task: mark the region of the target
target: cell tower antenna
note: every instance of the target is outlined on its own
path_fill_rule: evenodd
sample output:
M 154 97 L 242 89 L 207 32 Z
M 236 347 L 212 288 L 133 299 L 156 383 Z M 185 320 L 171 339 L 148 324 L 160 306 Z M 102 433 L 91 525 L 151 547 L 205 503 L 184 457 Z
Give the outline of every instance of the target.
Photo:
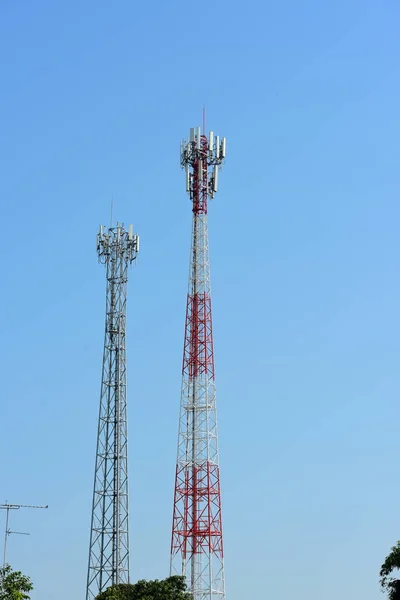
M 126 230 L 122 225 L 118 224 L 108 229 L 101 225 L 97 238 L 97 250 L 99 261 L 106 266 L 106 310 L 105 333 L 95 469 L 89 554 L 86 599 L 91 600 L 111 585 L 125 583 L 129 583 L 129 526 L 127 437 L 126 346 L 126 315 L 128 268 L 137 257 L 139 250 L 139 237 L 133 233 L 132 225 Z
M 13 534 L 22 535 L 30 535 L 29 533 L 19 532 L 9 530 L 9 516 L 10 510 L 18 510 L 22 508 L 43 509 L 47 509 L 48 505 L 44 506 L 34 505 L 10 504 L 8 504 L 6 500 L 6 504 L 0 504 L 0 509 L 6 510 L 6 514 L 5 531 L 4 539 L 3 562 L 3 568 L 6 564 L 7 543 L 9 535 Z
M 225 584 L 217 420 L 212 320 L 207 218 L 209 198 L 213 198 L 218 188 L 218 174 L 224 160 L 226 151 L 226 140 L 210 132 L 209 137 L 199 127 L 190 129 L 189 141 L 184 141 L 181 146 L 181 165 L 186 175 L 186 189 L 191 200 L 193 213 L 189 284 L 187 299 L 182 375 L 181 400 L 175 485 L 171 553 L 171 574 L 184 575 L 193 600 L 225 600 Z

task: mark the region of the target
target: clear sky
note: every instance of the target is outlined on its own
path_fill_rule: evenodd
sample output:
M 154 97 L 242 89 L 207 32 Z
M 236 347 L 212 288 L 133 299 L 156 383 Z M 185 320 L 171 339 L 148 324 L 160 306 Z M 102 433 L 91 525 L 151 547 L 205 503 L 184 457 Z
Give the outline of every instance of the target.
M 31 532 L 31 537 L 10 536 L 8 562 L 32 576 L 35 586 L 33 600 L 84 598 L 104 324 L 105 275 L 96 258 L 95 237 L 99 223 L 108 224 L 110 199 L 114 197 L 114 218 L 133 224 L 141 238 L 141 257 L 130 275 L 128 321 L 131 544 L 132 579 L 165 577 L 168 571 L 191 214 L 179 161 L 179 143 L 192 126 L 200 125 L 202 104 L 206 103 L 208 126 L 228 139 L 228 157 L 220 179 L 220 191 L 210 210 L 210 239 L 226 558 L 227 599 L 379 600 L 378 569 L 390 547 L 400 537 L 399 410 L 400 380 L 399 270 L 400 10 L 398 0 L 315 0 L 185 2 L 2 0 L 0 7 L 0 184 L 2 227 L 1 345 L 0 502 L 50 504 L 50 510 L 13 513 L 10 529 Z

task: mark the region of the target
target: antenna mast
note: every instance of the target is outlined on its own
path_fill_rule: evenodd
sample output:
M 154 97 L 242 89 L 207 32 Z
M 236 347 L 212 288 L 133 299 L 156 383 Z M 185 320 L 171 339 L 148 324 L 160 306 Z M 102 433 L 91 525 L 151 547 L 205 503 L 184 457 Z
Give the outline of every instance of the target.
M 106 319 L 96 456 L 86 599 L 91 600 L 111 585 L 129 582 L 128 481 L 127 446 L 126 346 L 126 314 L 128 267 L 137 257 L 139 250 L 139 237 L 133 233 L 132 224 L 127 231 L 118 222 L 116 226 L 107 229 L 102 225 L 97 236 L 97 251 L 100 263 L 105 264 L 107 285 L 106 292 Z
M 189 284 L 187 300 L 182 376 L 182 385 L 171 548 L 171 574 L 184 575 L 193 600 L 225 600 L 225 587 L 218 443 L 215 379 L 207 218 L 208 208 L 208 198 L 213 198 L 218 189 L 218 174 L 226 154 L 226 140 L 210 132 L 209 140 L 200 127 L 190 130 L 190 139 L 181 143 L 181 165 L 186 174 L 186 189 L 192 203 L 193 216 Z
M 0 509 L 6 510 L 6 515 L 5 534 L 4 539 L 3 562 L 3 568 L 6 564 L 7 543 L 9 535 L 13 534 L 24 535 L 31 535 L 28 533 L 12 531 L 9 528 L 9 514 L 10 510 L 18 510 L 22 508 L 47 509 L 48 505 L 44 506 L 32 505 L 10 504 L 6 503 L 4 504 L 0 504 Z

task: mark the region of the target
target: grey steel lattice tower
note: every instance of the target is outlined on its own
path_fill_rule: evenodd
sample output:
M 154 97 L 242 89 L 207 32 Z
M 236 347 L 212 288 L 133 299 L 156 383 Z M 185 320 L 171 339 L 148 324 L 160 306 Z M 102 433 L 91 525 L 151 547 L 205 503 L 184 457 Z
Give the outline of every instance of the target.
M 95 471 L 86 598 L 91 600 L 111 585 L 129 582 L 128 479 L 127 448 L 127 404 L 126 381 L 126 313 L 128 266 L 136 259 L 139 249 L 139 237 L 133 234 L 132 225 L 127 231 L 119 223 L 107 230 L 101 225 L 97 239 L 97 250 L 99 261 L 106 266 L 107 289 L 106 294 L 106 312 L 105 335 Z

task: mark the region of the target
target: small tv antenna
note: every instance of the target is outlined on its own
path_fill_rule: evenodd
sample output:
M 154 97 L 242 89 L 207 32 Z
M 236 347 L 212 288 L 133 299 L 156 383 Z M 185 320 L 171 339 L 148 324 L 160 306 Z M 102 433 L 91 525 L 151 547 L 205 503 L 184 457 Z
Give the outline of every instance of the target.
M 4 540 L 3 563 L 3 569 L 6 564 L 6 559 L 7 543 L 9 535 L 13 534 L 20 535 L 31 535 L 27 532 L 23 532 L 11 531 L 9 528 L 9 516 L 10 510 L 18 510 L 22 508 L 47 509 L 48 505 L 44 506 L 34 505 L 9 504 L 8 504 L 7 502 L 4 504 L 0 504 L 0 509 L 6 510 L 6 519 Z

